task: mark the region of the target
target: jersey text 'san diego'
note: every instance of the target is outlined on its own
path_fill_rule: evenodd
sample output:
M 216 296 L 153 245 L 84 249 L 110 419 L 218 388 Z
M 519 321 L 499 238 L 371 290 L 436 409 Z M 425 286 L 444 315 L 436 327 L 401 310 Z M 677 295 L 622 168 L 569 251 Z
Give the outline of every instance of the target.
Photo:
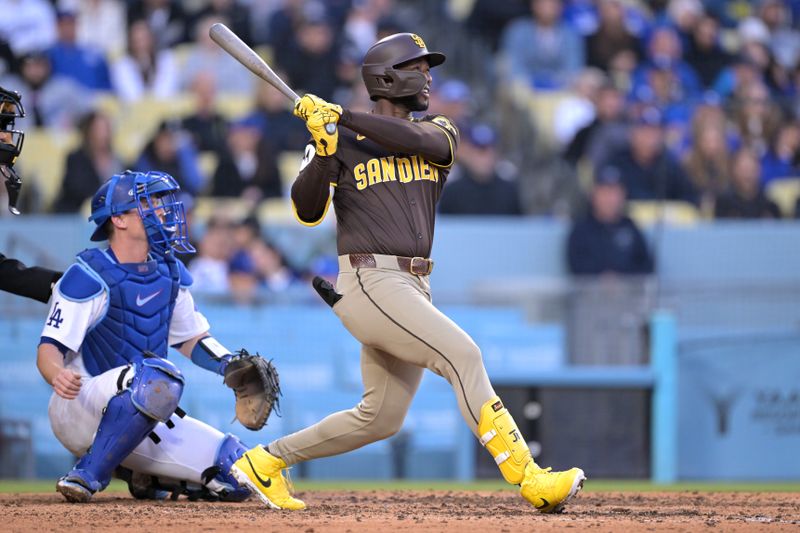
M 417 256 L 426 257 L 430 255 L 434 232 L 436 206 L 452 164 L 458 140 L 458 130 L 445 116 L 429 115 L 419 120 L 433 123 L 445 132 L 451 145 L 451 159 L 444 165 L 437 165 L 416 154 L 393 153 L 372 141 L 345 128 L 341 128 L 339 134 L 339 148 L 334 156 L 337 163 L 329 181 L 335 187 L 333 196 L 337 225 L 337 246 L 339 255 L 368 251 L 374 253 L 412 257 Z

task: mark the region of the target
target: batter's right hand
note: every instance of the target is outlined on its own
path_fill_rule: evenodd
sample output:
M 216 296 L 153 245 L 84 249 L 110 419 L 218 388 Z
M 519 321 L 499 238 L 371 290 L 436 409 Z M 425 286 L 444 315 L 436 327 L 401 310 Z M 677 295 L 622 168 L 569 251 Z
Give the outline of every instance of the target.
M 338 120 L 339 116 L 325 108 L 316 108 L 307 121 L 306 125 L 314 140 L 317 155 L 325 157 L 336 153 L 338 142 L 338 130 L 335 126 Z M 326 128 L 329 124 L 333 124 L 332 133 L 329 133 Z
M 65 368 L 60 370 L 53 380 L 52 385 L 55 392 L 60 396 L 69 400 L 75 399 L 79 394 L 81 386 L 81 380 L 80 375 L 68 369 Z

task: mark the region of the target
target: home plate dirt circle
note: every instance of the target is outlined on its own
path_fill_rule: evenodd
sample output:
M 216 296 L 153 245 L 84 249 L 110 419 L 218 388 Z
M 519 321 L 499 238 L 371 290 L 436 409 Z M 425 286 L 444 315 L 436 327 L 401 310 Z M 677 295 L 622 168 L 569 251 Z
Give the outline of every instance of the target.
M 122 529 L 177 532 L 240 531 L 317 533 L 322 532 L 393 531 L 397 532 L 434 531 L 515 533 L 519 531 L 547 532 L 564 530 L 602 532 L 637 531 L 722 531 L 726 532 L 776 531 L 800 531 L 800 493 L 633 492 L 607 493 L 580 493 L 561 515 L 541 515 L 511 491 L 482 492 L 466 491 L 327 491 L 297 492 L 310 508 L 300 512 L 271 511 L 255 500 L 239 503 L 190 502 L 186 500 L 155 502 L 135 500 L 123 493 L 101 494 L 90 504 L 68 504 L 57 494 L 0 494 L 0 531 L 69 530 L 117 531 Z

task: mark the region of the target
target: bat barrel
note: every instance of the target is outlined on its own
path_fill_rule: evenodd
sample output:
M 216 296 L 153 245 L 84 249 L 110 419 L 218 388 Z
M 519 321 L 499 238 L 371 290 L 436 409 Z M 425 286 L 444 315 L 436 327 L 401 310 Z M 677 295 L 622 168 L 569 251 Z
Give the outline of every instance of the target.
M 252 72 L 272 85 L 293 102 L 299 97 L 267 64 L 256 52 L 242 41 L 238 36 L 222 23 L 214 23 L 209 30 L 209 35 L 212 40 Z
M 254 50 L 247 45 L 232 31 L 225 25 L 221 23 L 214 23 L 209 30 L 209 37 L 234 58 L 256 75 L 269 83 L 295 104 L 299 97 L 269 66 Z M 328 124 L 324 127 L 329 134 L 334 134 L 336 124 Z

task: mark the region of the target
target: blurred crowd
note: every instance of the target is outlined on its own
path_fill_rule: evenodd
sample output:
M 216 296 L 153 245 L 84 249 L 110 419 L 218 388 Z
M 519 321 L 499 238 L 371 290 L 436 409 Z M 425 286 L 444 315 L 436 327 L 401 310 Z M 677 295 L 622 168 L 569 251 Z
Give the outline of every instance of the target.
M 258 219 L 252 215 L 237 221 L 224 216 L 215 216 L 208 221 L 203 236 L 195 246 L 197 254 L 183 257 L 196 284 L 204 294 L 221 296 L 226 299 L 231 298 L 238 303 L 252 303 L 265 293 L 273 294 L 286 291 L 305 279 L 308 272 L 294 270 L 278 248 L 266 240 Z
M 380 37 L 400 31 L 415 31 L 449 57 L 435 81 L 430 111 L 448 115 L 462 129 L 458 160 L 439 205 L 446 215 L 569 215 L 574 221 L 567 260 L 574 273 L 652 272 L 653 264 L 637 226 L 627 214 L 628 201 L 683 201 L 700 218 L 800 218 L 800 202 L 777 205 L 769 191 L 800 179 L 800 0 L 470 0 L 433 2 L 397 0 L 0 0 L 7 16 L 0 20 L 0 86 L 21 91 L 27 115 L 18 125 L 28 131 L 46 131 L 55 136 L 78 133 L 79 143 L 66 157 L 62 181 L 55 196 L 40 211 L 77 213 L 103 180 L 124 168 L 163 170 L 175 176 L 189 199 L 200 196 L 237 198 L 247 203 L 252 214 L 263 200 L 286 198 L 288 191 L 280 155 L 300 151 L 309 138 L 301 121 L 294 119 L 284 97 L 252 75 L 210 40 L 207 29 L 221 21 L 264 55 L 291 86 L 360 111 L 371 108 L 358 71 L 364 52 Z M 245 295 L 252 286 L 285 287 L 298 278 L 279 250 L 265 241 L 256 216 L 241 220 L 209 219 L 191 268 L 208 286 Z M 150 100 L 170 100 L 182 96 L 192 99 L 191 112 L 164 117 L 132 158 L 121 156 L 114 141 L 117 119 L 98 103 L 111 99 L 123 107 Z M 533 122 L 519 103 L 550 102 L 551 130 L 509 140 L 512 122 Z M 563 202 L 538 202 L 525 191 L 549 188 L 569 197 Z M 531 161 L 531 153 L 543 151 L 562 170 L 548 173 Z M 232 117 L 219 109 L 232 99 L 247 100 L 246 112 Z M 520 94 L 509 112 L 501 112 L 511 94 Z M 597 248 L 604 261 L 592 263 L 589 250 Z M 213 154 L 213 168 L 202 164 L 204 154 Z M 25 153 L 22 159 L 48 155 Z

